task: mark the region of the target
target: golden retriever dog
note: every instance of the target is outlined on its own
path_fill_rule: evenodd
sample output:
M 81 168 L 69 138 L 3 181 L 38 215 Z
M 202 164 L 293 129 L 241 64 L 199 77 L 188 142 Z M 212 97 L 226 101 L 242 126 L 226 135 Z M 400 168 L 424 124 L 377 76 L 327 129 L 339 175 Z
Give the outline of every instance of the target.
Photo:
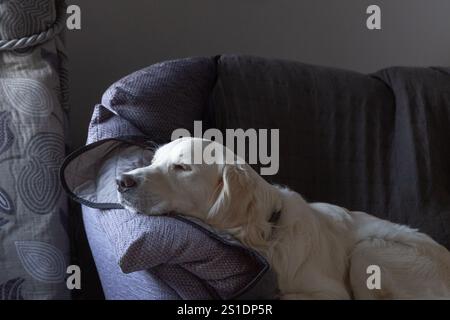
M 448 250 L 434 241 L 430 237 L 411 228 L 386 221 L 362 212 L 353 212 L 334 205 L 322 203 L 307 203 L 301 195 L 287 188 L 269 184 L 250 167 L 233 154 L 234 162 L 224 161 L 231 151 L 218 143 L 197 138 L 181 138 L 161 147 L 156 151 L 151 165 L 122 174 L 117 179 L 119 199 L 123 206 L 132 211 L 150 215 L 157 215 L 173 212 L 198 218 L 217 229 L 231 234 L 247 246 L 263 254 L 277 275 L 282 299 L 450 299 L 450 254 Z M 217 161 L 194 164 L 192 155 L 196 145 L 200 144 L 203 151 L 212 146 L 215 151 L 210 153 Z M 370 269 L 379 268 L 379 285 L 374 287 L 370 285 Z

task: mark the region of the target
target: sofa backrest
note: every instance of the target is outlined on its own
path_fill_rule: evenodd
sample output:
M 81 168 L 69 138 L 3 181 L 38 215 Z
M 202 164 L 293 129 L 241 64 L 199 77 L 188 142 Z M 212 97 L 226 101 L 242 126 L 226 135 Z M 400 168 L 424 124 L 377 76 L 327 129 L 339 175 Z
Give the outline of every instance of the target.
M 217 81 L 212 93 L 207 114 L 211 125 L 220 129 L 253 128 L 280 129 L 280 168 L 277 175 L 266 177 L 269 181 L 284 184 L 299 192 L 309 201 L 331 202 L 353 210 L 366 211 L 380 217 L 419 228 L 450 249 L 450 68 L 389 68 L 370 75 L 331 68 L 307 65 L 301 63 L 235 55 L 224 55 L 217 60 Z

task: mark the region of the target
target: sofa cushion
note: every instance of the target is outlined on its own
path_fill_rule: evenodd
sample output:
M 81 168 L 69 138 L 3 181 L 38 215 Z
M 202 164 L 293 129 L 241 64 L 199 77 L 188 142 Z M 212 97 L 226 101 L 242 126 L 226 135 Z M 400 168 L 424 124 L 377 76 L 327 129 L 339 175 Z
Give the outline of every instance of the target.
M 89 130 L 88 143 L 111 137 L 131 135 L 143 135 L 152 140 L 162 142 L 170 142 L 171 135 L 174 130 L 180 128 L 192 129 L 194 120 L 201 120 L 212 89 L 215 83 L 215 60 L 211 58 L 189 58 L 155 64 L 135 72 L 112 84 L 104 94 L 101 103 L 95 107 Z

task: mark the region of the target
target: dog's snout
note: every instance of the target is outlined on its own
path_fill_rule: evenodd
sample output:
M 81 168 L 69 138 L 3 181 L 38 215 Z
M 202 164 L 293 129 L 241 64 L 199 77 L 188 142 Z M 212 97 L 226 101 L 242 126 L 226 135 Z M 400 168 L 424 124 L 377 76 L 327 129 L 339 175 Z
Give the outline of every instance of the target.
M 118 185 L 118 190 L 119 192 L 123 192 L 135 187 L 137 185 L 137 181 L 136 180 L 133 176 L 126 174 L 122 174 L 116 179 L 117 187 Z

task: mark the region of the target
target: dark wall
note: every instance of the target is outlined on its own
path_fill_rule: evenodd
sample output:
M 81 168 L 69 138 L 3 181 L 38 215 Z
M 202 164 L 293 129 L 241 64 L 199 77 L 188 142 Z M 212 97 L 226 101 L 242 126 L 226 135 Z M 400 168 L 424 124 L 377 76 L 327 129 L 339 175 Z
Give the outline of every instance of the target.
M 309 63 L 341 67 L 366 72 L 393 65 L 450 65 L 450 0 L 234 0 L 133 0 L 127 1 L 93 0 L 68 0 L 67 4 L 79 4 L 82 10 L 82 31 L 68 31 L 68 50 L 71 73 L 72 138 L 75 146 L 83 144 L 87 126 L 93 105 L 100 100 L 102 92 L 115 80 L 137 69 L 162 60 L 195 55 L 214 55 L 220 53 L 242 53 L 297 60 Z M 370 31 L 365 27 L 366 9 L 369 4 L 378 4 L 382 10 L 382 31 Z

